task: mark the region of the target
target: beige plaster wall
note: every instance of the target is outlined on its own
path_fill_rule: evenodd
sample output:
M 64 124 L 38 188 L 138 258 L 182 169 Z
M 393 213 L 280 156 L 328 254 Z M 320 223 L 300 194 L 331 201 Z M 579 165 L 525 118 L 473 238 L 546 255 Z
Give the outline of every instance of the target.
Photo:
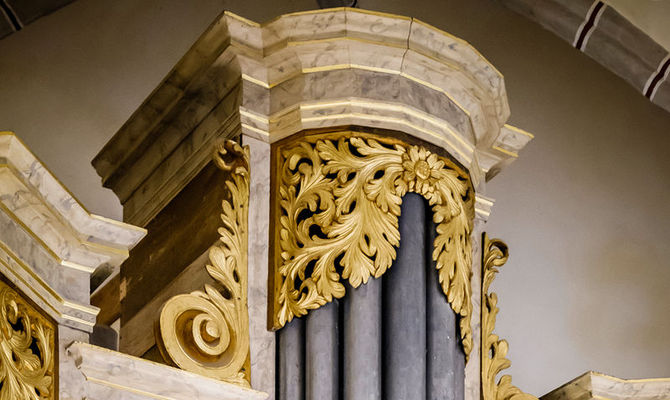
M 605 0 L 605 3 L 613 7 L 636 26 L 645 32 L 658 43 L 665 47 L 666 49 L 670 49 L 670 1 L 664 0 Z
M 494 286 L 502 300 L 497 332 L 510 342 L 514 383 L 535 395 L 542 394 L 589 369 L 625 377 L 670 376 L 670 266 L 665 256 L 670 250 L 670 114 L 652 105 L 630 86 L 547 31 L 489 0 L 359 0 L 360 7 L 414 16 L 470 41 L 505 74 L 513 116 L 510 122 L 536 134 L 536 139 L 523 151 L 520 159 L 491 183 L 488 194 L 498 199 L 487 231 L 510 244 L 513 257 Z M 80 0 L 0 42 L 0 129 L 13 129 L 91 211 L 120 219 L 120 207 L 112 192 L 99 188 L 99 180 L 89 162 L 219 12 L 225 8 L 260 22 L 281 13 L 313 8 L 316 1 L 223 0 Z

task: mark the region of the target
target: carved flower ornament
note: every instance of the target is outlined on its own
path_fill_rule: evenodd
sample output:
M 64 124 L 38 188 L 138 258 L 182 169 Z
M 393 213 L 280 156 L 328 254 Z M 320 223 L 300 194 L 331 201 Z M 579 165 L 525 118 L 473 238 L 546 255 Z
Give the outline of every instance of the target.
M 278 217 L 275 257 L 273 328 L 278 329 L 293 319 L 345 295 L 344 279 L 355 288 L 366 283 L 370 277 L 380 277 L 390 268 L 400 242 L 398 224 L 403 196 L 409 192 L 418 193 L 427 199 L 433 210 L 433 221 L 436 225 L 436 236 L 433 245 L 433 256 L 442 288 L 453 309 L 460 317 L 460 327 L 465 351 L 468 355 L 473 345 L 470 322 L 472 306 L 470 281 L 472 273 L 471 231 L 474 214 L 473 193 L 467 176 L 452 163 L 421 146 L 409 145 L 396 139 L 352 132 L 340 132 L 302 137 L 300 141 L 281 145 L 278 150 L 277 191 L 279 197 L 276 210 Z

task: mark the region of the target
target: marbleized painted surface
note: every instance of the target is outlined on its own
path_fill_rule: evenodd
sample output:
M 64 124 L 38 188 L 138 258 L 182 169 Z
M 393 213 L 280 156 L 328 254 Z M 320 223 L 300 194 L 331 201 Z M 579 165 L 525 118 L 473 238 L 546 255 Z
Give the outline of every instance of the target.
M 670 399 L 670 378 L 646 379 L 639 379 L 625 380 L 590 371 L 540 398 L 543 400 L 596 400 L 600 399 L 619 400 L 666 400 Z
M 133 162 L 133 167 L 137 170 L 138 174 L 126 174 L 123 169 L 117 170 L 116 173 L 106 178 L 104 183 L 113 185 L 119 188 L 117 195 L 123 204 L 134 190 L 157 166 L 163 159 L 163 154 L 169 154 L 178 147 L 187 134 L 197 128 L 200 123 L 211 114 L 212 110 L 224 99 L 230 96 L 235 97 L 234 89 L 238 86 L 240 75 L 239 71 L 234 62 L 235 53 L 231 51 L 224 51 L 198 78 L 187 87 L 183 98 L 172 110 L 161 124 L 155 128 L 155 133 L 160 136 L 153 139 L 160 140 L 161 146 L 146 146 L 142 152 L 142 156 L 125 162 Z M 222 115 L 230 115 L 234 110 L 234 106 L 229 106 Z M 199 101 L 190 101 L 195 97 Z M 201 127 L 198 132 L 203 132 Z
M 267 394 L 170 367 L 84 343 L 74 342 L 67 350 L 67 361 L 75 366 L 86 380 L 81 387 L 85 389 L 86 397 L 80 397 L 92 400 L 135 400 L 160 399 L 183 400 L 259 400 L 267 398 Z
M 231 87 L 224 82 L 242 82 L 240 94 L 231 104 L 239 118 L 239 129 L 227 129 L 225 135 L 243 134 L 267 142 L 274 142 L 305 129 L 351 124 L 404 131 L 446 149 L 466 167 L 490 178 L 500 169 L 516 158 L 516 154 L 533 136 L 504 124 L 510 113 L 502 75 L 468 43 L 415 19 L 357 9 L 340 8 L 288 14 L 262 25 L 225 12 L 202 36 L 168 76 L 98 155 L 93 162 L 105 185 L 115 191 L 124 204 L 124 220 L 145 225 L 185 184 L 190 176 L 179 171 L 197 172 L 201 166 L 193 155 L 215 139 L 214 127 L 203 128 L 197 124 L 212 116 L 217 101 L 224 102 L 227 91 L 203 86 L 203 82 L 212 81 L 220 88 Z M 190 137 L 197 134 L 202 137 L 192 146 Z M 192 108 L 194 112 L 184 113 L 179 110 Z
M 89 305 L 89 273 L 67 268 L 61 266 L 47 254 L 42 247 L 37 244 L 13 221 L 8 218 L 4 213 L 0 212 L 0 273 L 15 285 L 32 300 L 37 304 L 39 308 L 53 318 L 57 323 L 86 331 L 91 331 L 95 321 L 98 309 Z
M 89 214 L 67 190 L 25 146 L 15 135 L 9 132 L 0 132 L 0 274 L 13 284 L 43 312 L 57 323 L 58 398 L 64 400 L 79 400 L 87 398 L 84 376 L 65 354 L 65 349 L 75 341 L 87 341 L 95 323 L 99 309 L 90 305 L 90 276 L 98 267 L 115 268 L 128 256 L 128 251 L 146 234 L 143 229 Z
M 69 228 L 77 238 L 90 248 L 95 248 L 97 252 L 122 253 L 133 247 L 146 234 L 143 229 L 99 216 L 90 214 L 34 155 L 27 148 L 12 132 L 0 132 L 0 159 L 3 163 L 2 167 L 8 168 L 19 182 L 23 184 L 25 194 L 31 193 L 33 196 L 30 206 L 36 205 L 32 201 L 41 201 L 44 210 L 48 210 L 50 215 L 40 215 L 36 209 L 32 219 L 23 222 L 37 234 L 41 234 L 40 224 L 48 225 L 47 218 L 52 217 L 51 223 L 55 225 L 57 220 L 63 228 Z M 28 205 L 20 203 L 14 204 L 17 199 L 5 193 L 4 186 L 1 197 L 4 204 L 14 212 Z M 64 252 L 68 249 L 66 245 L 65 249 L 57 248 L 53 250 Z
M 271 399 L 275 396 L 275 333 L 268 331 L 268 273 L 269 245 L 268 240 L 270 220 L 270 145 L 252 138 L 243 137 L 243 144 L 250 146 L 250 183 L 249 214 L 248 299 L 250 344 L 251 382 L 253 388 L 268 393 Z
M 502 75 L 466 42 L 414 19 L 354 9 L 332 10 L 290 14 L 264 25 L 258 25 L 228 13 L 227 20 L 234 44 L 257 51 L 239 55 L 244 79 L 266 90 L 265 96 L 274 97 L 272 104 L 284 104 L 283 110 L 247 107 L 245 101 L 254 101 L 254 95 L 243 97 L 243 130 L 246 123 L 244 112 L 253 113 L 250 118 L 274 120 L 281 119 L 280 113 L 293 105 L 306 101 L 328 103 L 335 97 L 345 99 L 352 96 L 334 94 L 331 90 L 360 90 L 365 93 L 359 97 L 375 102 L 376 91 L 389 88 L 382 80 L 369 80 L 367 84 L 356 84 L 355 80 L 335 81 L 319 78 L 318 82 L 329 87 L 328 96 L 318 96 L 319 91 L 298 95 L 296 91 L 278 88 L 301 76 L 342 69 L 372 71 L 384 75 L 395 75 L 397 79 L 411 81 L 417 89 L 401 89 L 403 94 L 414 93 L 420 99 L 418 86 L 428 88 L 452 103 L 454 107 L 467 116 L 467 126 L 457 130 L 461 138 L 472 146 L 470 153 L 482 143 L 491 142 L 497 137 L 509 113 Z M 419 104 L 379 93 L 379 96 L 432 116 L 436 114 Z M 312 83 L 299 81 L 294 86 L 311 89 Z M 272 129 L 264 129 L 270 141 L 274 141 Z M 454 118 L 441 119 L 453 124 Z M 262 52 L 264 59 L 254 56 Z
M 156 158 L 161 163 L 158 167 L 144 171 L 148 175 L 124 203 L 124 220 L 139 225 L 144 225 L 161 210 L 162 206 L 175 197 L 179 192 L 211 159 L 211 149 L 212 143 L 219 139 L 232 137 L 239 134 L 239 116 L 236 112 L 241 85 L 237 85 L 211 111 L 189 135 L 164 159 Z M 159 147 L 163 149 L 164 142 L 158 139 Z
M 89 338 L 88 334 L 84 332 L 64 326 L 59 326 L 58 329 L 58 389 L 59 395 L 58 399 L 63 400 L 78 400 L 87 399 L 88 392 L 85 379 L 82 373 L 76 366 L 72 358 L 68 356 L 67 350 L 74 342 L 88 342 Z
M 89 214 L 15 135 L 9 132 L 0 132 L 0 228 L 0 273 L 13 283 L 59 324 L 87 332 L 92 330 L 99 309 L 90 306 L 90 275 L 100 266 L 115 268 L 127 257 L 129 249 L 141 239 L 146 232 L 142 229 Z

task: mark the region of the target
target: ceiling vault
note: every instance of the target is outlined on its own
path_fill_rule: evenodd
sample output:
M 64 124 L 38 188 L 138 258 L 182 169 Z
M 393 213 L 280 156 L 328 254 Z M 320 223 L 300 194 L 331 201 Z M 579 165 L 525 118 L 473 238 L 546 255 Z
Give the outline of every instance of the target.
M 615 8 L 600 0 L 576 0 L 572 1 L 556 0 L 537 1 L 533 0 L 498 0 L 512 10 L 532 20 L 562 38 L 609 70 L 625 80 L 655 104 L 670 112 L 670 82 L 668 78 L 670 71 L 670 55 L 667 49 L 662 46 L 618 12 Z
M 47 15 L 74 1 L 75 0 L 0 0 L 0 39 L 1 39 L 23 29 L 27 25 L 42 17 Z

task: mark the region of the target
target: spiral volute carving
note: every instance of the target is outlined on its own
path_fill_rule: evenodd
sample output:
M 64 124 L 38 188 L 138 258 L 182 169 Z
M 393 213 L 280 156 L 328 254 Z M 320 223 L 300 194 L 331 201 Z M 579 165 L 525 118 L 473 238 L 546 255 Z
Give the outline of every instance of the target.
M 225 141 L 215 148 L 214 162 L 220 168 L 230 173 L 229 178 L 225 183 L 230 192 L 230 198 L 222 201 L 222 217 L 223 226 L 219 229 L 220 243 L 209 250 L 210 264 L 206 266 L 209 274 L 215 281 L 217 285 L 205 285 L 204 290 L 172 297 L 163 305 L 157 326 L 157 342 L 164 359 L 182 369 L 217 379 L 248 387 L 249 382 L 247 366 L 249 357 L 249 325 L 247 307 L 247 258 L 249 183 L 248 149 L 232 141 Z

